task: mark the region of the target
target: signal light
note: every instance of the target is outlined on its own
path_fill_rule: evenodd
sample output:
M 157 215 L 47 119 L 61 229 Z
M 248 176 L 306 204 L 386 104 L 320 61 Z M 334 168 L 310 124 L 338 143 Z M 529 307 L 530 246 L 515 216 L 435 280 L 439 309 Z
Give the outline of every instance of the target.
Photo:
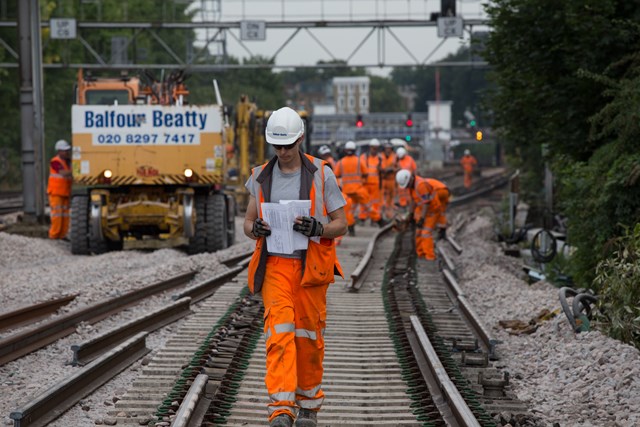
M 469 122 L 469 126 L 471 127 L 475 127 L 477 124 L 476 120 L 472 120 Z
M 405 126 L 408 127 L 412 127 L 413 125 L 412 115 L 410 114 L 408 114 L 406 119 L 405 122 Z
M 406 135 L 405 137 L 405 141 L 408 142 L 410 142 L 412 138 L 411 135 Z
M 359 113 L 356 118 L 356 124 L 355 122 L 356 127 L 361 128 L 362 128 L 364 124 L 361 113 L 360 115 Z
M 478 141 L 482 141 L 483 137 L 483 135 L 482 131 L 477 131 L 476 134 L 476 140 Z

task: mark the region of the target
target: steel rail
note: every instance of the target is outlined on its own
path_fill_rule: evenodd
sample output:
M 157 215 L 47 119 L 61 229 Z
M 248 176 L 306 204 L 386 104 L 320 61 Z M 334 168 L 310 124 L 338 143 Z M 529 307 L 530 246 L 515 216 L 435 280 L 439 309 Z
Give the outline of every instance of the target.
M 491 360 L 496 360 L 499 358 L 496 352 L 496 345 L 502 342 L 494 338 L 487 329 L 467 299 L 464 293 L 453 276 L 449 271 L 445 270 L 443 272 L 445 281 L 455 296 L 458 307 L 462 312 L 474 330 L 474 334 L 482 341 L 487 350 Z
M 428 362 L 429 368 L 433 377 L 435 377 L 453 415 L 458 422 L 459 426 L 468 427 L 480 427 L 480 424 L 448 375 L 420 322 L 416 315 L 410 315 L 412 330 L 416 335 L 419 341 L 422 352 Z
M 81 322 L 94 323 L 126 308 L 147 297 L 187 283 L 194 277 L 195 271 L 190 271 L 140 289 L 134 290 L 125 294 L 101 303 L 88 306 L 47 322 L 39 326 L 0 340 L 0 365 L 7 363 L 33 351 L 41 348 L 57 340 L 74 332 L 77 324 Z
M 458 206 L 468 202 L 473 199 L 489 193 L 493 191 L 498 188 L 506 186 L 509 182 L 509 178 L 513 173 L 506 171 L 501 174 L 488 178 L 483 182 L 483 188 L 479 190 L 469 193 L 457 196 L 450 201 L 449 206 Z
M 460 246 L 460 245 L 456 240 L 449 236 L 448 237 L 447 235 L 446 240 L 453 248 L 458 254 L 461 254 L 463 250 L 462 246 Z
M 48 301 L 42 302 L 34 305 L 28 306 L 9 312 L 0 315 L 0 331 L 17 328 L 26 324 L 30 324 L 55 312 L 61 307 L 67 304 L 76 298 L 78 294 L 73 294 L 71 295 L 65 296 Z
M 350 277 L 351 280 L 348 286 L 349 290 L 356 291 L 361 287 L 363 278 L 365 277 L 370 265 L 370 263 L 377 240 L 385 233 L 392 229 L 394 223 L 390 223 L 385 226 L 375 233 L 368 245 L 365 254 L 352 273 Z
M 69 363 L 73 366 L 84 366 L 105 352 L 130 338 L 141 331 L 152 332 L 185 316 L 191 313 L 190 306 L 191 299 L 187 297 L 174 302 L 165 307 L 155 310 L 114 329 L 110 330 L 83 343 L 71 345 L 71 349 L 73 352 L 73 360 Z
M 234 265 L 239 263 L 241 261 L 248 257 L 252 256 L 254 249 L 252 249 L 220 260 L 220 263 L 224 264 L 228 266 Z
M 192 425 L 201 424 L 195 422 L 195 419 L 202 410 L 206 410 L 205 405 L 208 405 L 208 401 L 205 397 L 206 388 L 209 377 L 207 374 L 199 374 L 195 378 L 181 404 L 171 424 L 172 427 L 187 427 Z
M 196 303 L 209 296 L 212 295 L 219 286 L 225 283 L 242 271 L 246 267 L 239 265 L 225 272 L 185 289 L 177 294 L 172 295 L 172 300 L 178 300 L 187 297 L 191 298 L 192 303 Z
M 14 427 L 34 427 L 45 426 L 74 405 L 81 399 L 96 389 L 137 360 L 149 352 L 145 343 L 147 332 L 140 332 L 138 334 L 64 380 L 53 386 L 22 407 L 10 413 L 10 418 L 14 420 Z

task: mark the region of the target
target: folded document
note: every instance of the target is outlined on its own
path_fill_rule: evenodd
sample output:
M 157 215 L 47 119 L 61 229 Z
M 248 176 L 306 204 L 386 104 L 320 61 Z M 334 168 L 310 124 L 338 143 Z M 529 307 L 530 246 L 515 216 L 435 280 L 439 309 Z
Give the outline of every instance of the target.
M 307 250 L 309 238 L 301 233 L 293 230 L 295 218 L 299 216 L 310 216 L 311 200 L 281 200 L 280 203 L 261 203 L 263 219 L 268 223 L 271 229 L 271 235 L 266 238 L 268 252 L 272 253 L 287 254 L 292 254 L 297 250 Z

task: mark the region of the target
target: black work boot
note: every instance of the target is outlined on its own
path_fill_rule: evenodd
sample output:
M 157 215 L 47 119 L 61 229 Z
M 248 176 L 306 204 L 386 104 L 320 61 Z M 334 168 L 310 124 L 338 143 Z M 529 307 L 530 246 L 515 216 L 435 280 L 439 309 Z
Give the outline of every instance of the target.
M 381 218 L 377 223 L 380 228 L 382 228 L 387 225 L 387 221 L 385 221 L 385 220 Z
M 309 409 L 300 408 L 295 424 L 295 427 L 317 427 L 317 413 Z
M 348 235 L 353 237 L 354 235 L 355 237 L 355 225 L 351 225 L 349 226 L 348 227 Z
M 292 427 L 293 425 L 293 421 L 292 417 L 286 414 L 281 414 L 277 416 L 270 422 L 269 426 L 272 427 Z

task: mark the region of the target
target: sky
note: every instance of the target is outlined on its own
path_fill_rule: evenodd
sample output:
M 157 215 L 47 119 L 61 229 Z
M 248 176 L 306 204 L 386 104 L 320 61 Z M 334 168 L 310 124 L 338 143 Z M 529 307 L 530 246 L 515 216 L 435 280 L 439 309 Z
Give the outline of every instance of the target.
M 227 52 L 235 57 L 247 57 L 250 53 L 271 57 L 281 48 L 276 58 L 276 65 L 314 65 L 318 60 L 346 59 L 353 54 L 349 63 L 355 66 L 378 64 L 378 37 L 384 37 L 383 50 L 379 55 L 389 64 L 424 62 L 430 63 L 443 58 L 469 43 L 469 34 L 465 31 L 463 38 L 449 38 L 444 40 L 438 37 L 436 27 L 392 27 L 393 34 L 386 31 L 382 34 L 375 32 L 365 41 L 365 37 L 371 31 L 370 27 L 357 28 L 313 28 L 310 32 L 300 31 L 286 46 L 282 46 L 295 30 L 267 28 L 265 41 L 244 41 L 240 43 L 232 36 L 227 38 Z M 429 20 L 430 12 L 439 12 L 441 0 L 223 0 L 219 3 L 207 0 L 197 0 L 193 3 L 202 10 L 195 20 L 206 17 L 207 20 L 231 21 L 254 20 L 260 21 L 379 20 Z M 481 0 L 456 0 L 457 15 L 465 19 L 475 19 L 486 18 Z M 390 67 L 369 67 L 370 74 L 386 76 L 391 71 Z M 240 31 L 232 30 L 239 40 Z M 486 27 L 474 27 L 474 30 L 486 30 Z M 415 59 L 405 51 L 403 45 L 410 51 Z M 357 46 L 364 41 L 362 47 L 356 51 Z M 202 32 L 200 37 L 207 37 Z

